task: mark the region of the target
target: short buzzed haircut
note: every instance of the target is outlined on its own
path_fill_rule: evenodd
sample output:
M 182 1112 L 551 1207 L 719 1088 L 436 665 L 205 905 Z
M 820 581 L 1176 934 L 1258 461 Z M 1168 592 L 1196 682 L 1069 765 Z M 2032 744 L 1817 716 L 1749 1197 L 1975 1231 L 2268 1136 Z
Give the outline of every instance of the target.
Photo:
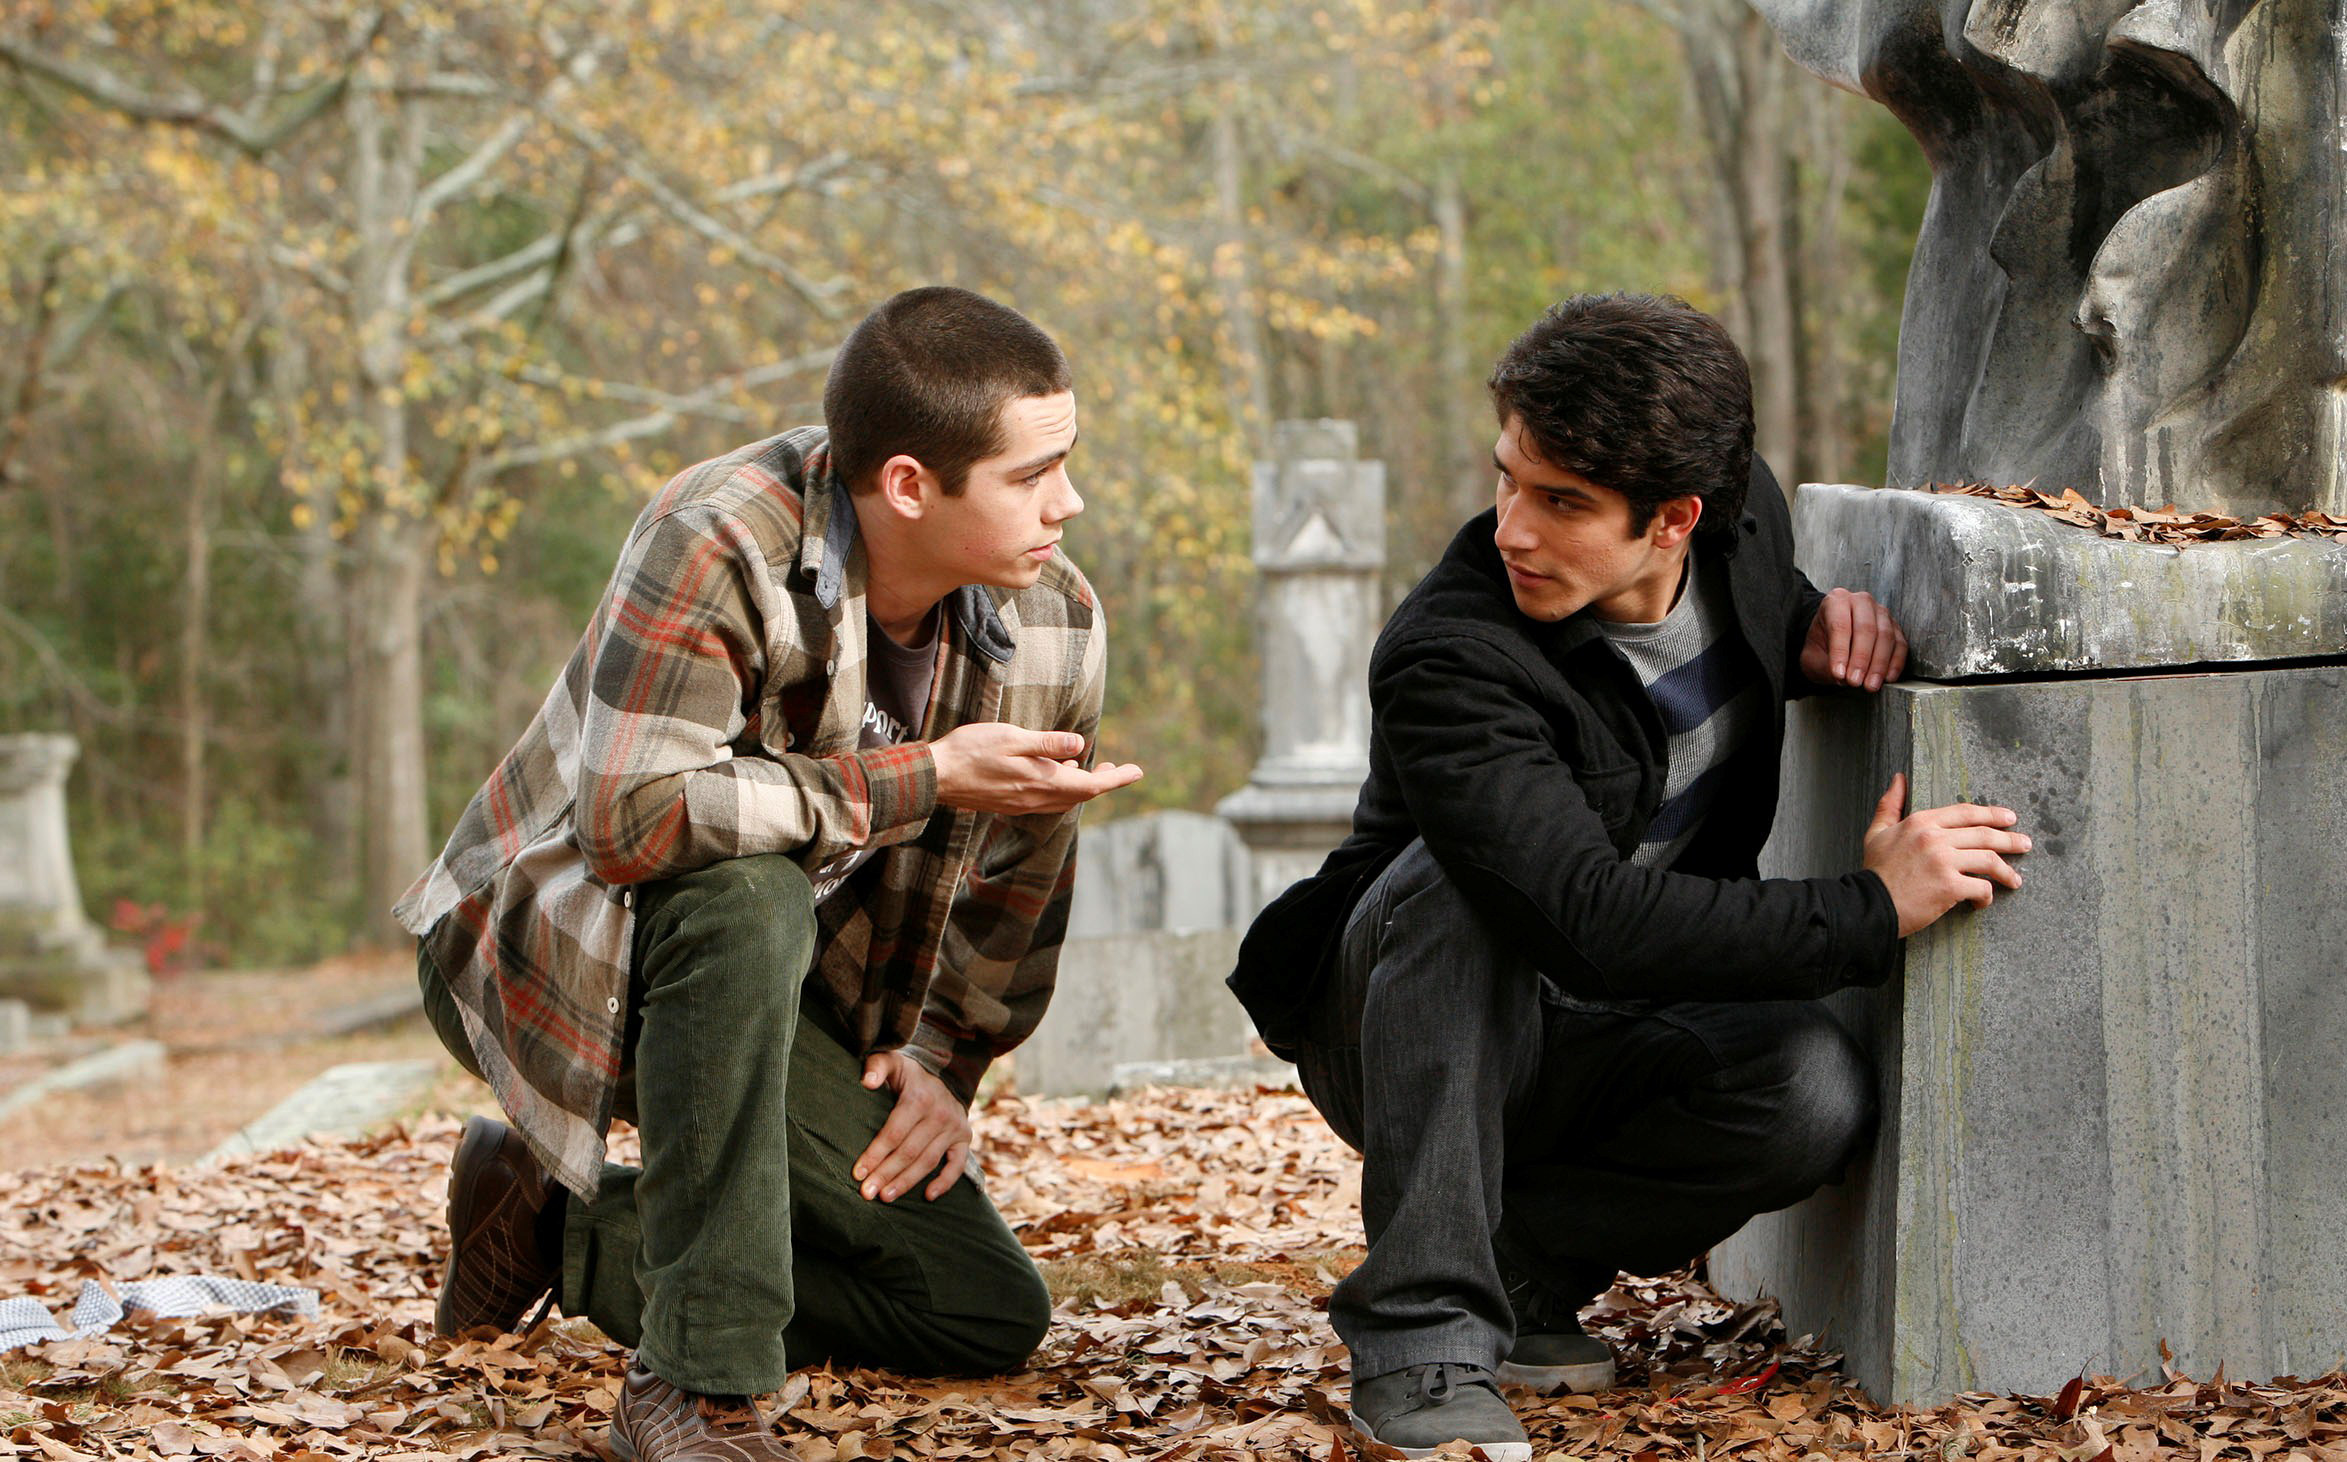
M 1516 423 L 1539 459 L 1624 495 L 1630 506 L 1630 531 L 1641 536 L 1663 501 L 1691 494 L 1704 502 L 1699 535 L 1728 534 L 1740 518 L 1751 468 L 1753 433 L 1752 390 L 1746 360 L 1720 323 L 1677 297 L 1620 293 L 1574 296 L 1551 307 L 1505 351 L 1487 383 L 1500 424 Z
M 973 292 L 949 286 L 930 286 L 898 293 L 858 324 L 833 361 L 823 397 L 834 471 L 854 492 L 874 487 L 879 469 L 892 455 L 907 454 L 933 472 L 948 495 L 961 493 L 972 465 L 1006 448 L 1001 407 L 1014 398 L 1055 395 L 1073 387 L 1068 362 L 1052 338 L 1015 310 Z

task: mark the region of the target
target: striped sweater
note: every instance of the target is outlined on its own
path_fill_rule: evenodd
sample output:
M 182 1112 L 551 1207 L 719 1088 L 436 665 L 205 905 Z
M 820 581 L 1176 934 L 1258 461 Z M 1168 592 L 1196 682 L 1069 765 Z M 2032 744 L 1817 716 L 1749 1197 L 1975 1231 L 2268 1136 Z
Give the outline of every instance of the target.
M 1717 797 L 1728 763 L 1766 716 L 1765 692 L 1737 645 L 1729 593 L 1722 567 L 1700 555 L 1691 557 L 1682 593 L 1663 621 L 1647 624 L 1601 622 L 1600 628 L 1632 666 L 1660 714 L 1667 737 L 1667 775 L 1663 799 L 1630 860 L 1639 867 L 1666 868 L 1693 839 Z

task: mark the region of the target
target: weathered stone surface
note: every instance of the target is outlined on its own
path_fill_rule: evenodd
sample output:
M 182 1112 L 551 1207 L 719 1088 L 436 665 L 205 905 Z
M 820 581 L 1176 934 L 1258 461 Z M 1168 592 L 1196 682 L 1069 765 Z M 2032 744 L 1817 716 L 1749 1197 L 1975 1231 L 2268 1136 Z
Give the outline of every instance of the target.
M 1112 1068 L 1106 1095 L 1115 1098 L 1155 1086 L 1246 1090 L 1258 1087 L 1294 1089 L 1299 1085 L 1295 1066 L 1268 1054 L 1218 1057 L 1120 1063 Z
M 29 1006 L 20 1000 L 0 1000 L 0 1056 L 29 1046 L 32 1038 Z
M 1279 421 L 1273 429 L 1274 460 L 1257 464 L 1254 489 L 1254 560 L 1259 570 L 1258 637 L 1262 659 L 1264 751 L 1244 788 L 1223 800 L 1216 811 L 1235 826 L 1254 857 L 1255 892 L 1241 922 L 1295 879 L 1309 872 L 1348 833 L 1353 805 L 1369 765 L 1368 660 L 1382 616 L 1380 577 L 1385 558 L 1383 463 L 1356 460 L 1357 431 L 1350 421 Z
M 1247 850 L 1227 821 L 1204 814 L 1170 811 L 1083 826 L 1068 934 L 1077 937 L 1160 930 L 1181 931 L 1232 927 L 1242 924 L 1253 912 Z
M 5 1116 L 56 1092 L 117 1087 L 158 1081 L 163 1072 L 167 1052 L 161 1042 L 141 1039 L 110 1045 L 77 1056 L 0 1096 L 0 1116 Z
M 0 996 L 94 1024 L 125 1019 L 146 1008 L 148 977 L 133 957 L 110 949 L 83 912 L 68 845 L 64 793 L 66 776 L 79 751 L 71 737 L 52 735 L 0 736 Z
M 1018 1089 L 1031 1094 L 1105 1094 L 1119 1064 L 1241 1054 L 1247 1050 L 1252 1031 L 1244 1013 L 1220 983 L 1235 961 L 1239 931 L 1227 928 L 1183 933 L 1132 933 L 1070 939 L 1063 948 L 1056 988 L 1047 1014 L 1036 1033 L 1012 1056 Z
M 2156 1376 L 2162 1338 L 2192 1375 L 2316 1375 L 2347 1357 L 2347 1211 L 2337 1178 L 2347 1167 L 2347 1001 L 2338 998 L 2346 963 L 2347 669 L 2330 667 L 1968 686 L 1892 686 L 1877 701 L 1831 698 L 1796 706 L 1783 809 L 1764 869 L 1793 875 L 1854 867 L 1869 806 L 1895 771 L 1908 770 L 1917 807 L 1970 799 L 2014 806 L 2037 849 L 2021 862 L 2028 884 L 1982 912 L 1960 911 L 1910 941 L 1903 980 L 1835 1002 L 1880 1063 L 1883 1116 L 1877 1146 L 1841 1186 L 1754 1224 L 1713 1254 L 1714 1276 L 1729 1293 L 1775 1292 L 1795 1332 L 1827 1330 L 1847 1354 L 1852 1374 L 1879 1400 L 1934 1403 L 1963 1388 L 2050 1393 L 2081 1369 Z
M 385 994 L 333 1008 L 312 1020 L 310 1028 L 314 1035 L 332 1038 L 339 1038 L 382 1029 L 423 1017 L 424 1011 L 420 987 L 404 980 L 399 987 Z
M 1917 137 L 1935 174 L 1911 269 L 1900 342 L 1888 480 L 1901 486 L 1971 478 L 2077 487 L 2102 500 L 2245 511 L 2347 509 L 2347 279 L 2337 241 L 2346 214 L 2347 0 L 2239 0 L 2218 6 L 2161 0 L 1754 0 L 1796 60 L 1838 85 L 1884 102 Z
M 13 948 L 31 948 L 75 934 L 84 922 L 68 846 L 63 795 L 65 780 L 79 749 L 71 736 L 34 734 L 0 737 L 0 936 Z
M 205 1163 L 242 1154 L 271 1151 L 298 1143 L 314 1134 L 356 1137 L 393 1118 L 421 1099 L 439 1068 L 431 1059 L 398 1061 L 347 1063 L 329 1068 L 205 1155 Z
M 1803 484 L 1795 495 L 1794 518 L 1799 564 L 1817 586 L 1865 589 L 1889 604 L 1910 639 L 1910 674 L 1930 679 L 2334 656 L 2347 651 L 2347 542 L 2283 539 L 2166 547 L 2111 540 L 2048 516 L 1976 498 L 1826 484 Z

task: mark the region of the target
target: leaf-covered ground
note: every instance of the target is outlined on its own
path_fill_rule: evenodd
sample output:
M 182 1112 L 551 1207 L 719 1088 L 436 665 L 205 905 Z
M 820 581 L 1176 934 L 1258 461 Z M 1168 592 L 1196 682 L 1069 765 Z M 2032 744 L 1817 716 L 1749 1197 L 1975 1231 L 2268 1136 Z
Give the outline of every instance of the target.
M 446 1239 L 441 1210 L 455 1121 L 438 1118 L 376 1139 L 307 1147 L 217 1168 L 58 1166 L 0 1175 L 0 1294 L 35 1294 L 61 1316 L 85 1275 L 109 1281 L 204 1271 L 306 1285 L 322 1292 L 315 1322 L 233 1317 L 127 1323 L 104 1337 L 0 1355 L 0 1457 L 430 1458 L 608 1456 L 602 1437 L 624 1356 L 584 1322 L 555 1319 L 526 1336 L 442 1341 L 430 1335 L 431 1292 Z M 1357 1259 L 1356 1165 L 1298 1096 L 1180 1091 L 1097 1105 L 997 1100 L 981 1117 L 989 1184 L 1062 1296 L 1056 1325 L 1029 1372 L 989 1381 L 925 1381 L 865 1370 L 802 1369 L 779 1398 L 787 1434 L 805 1458 L 1345 1459 L 1346 1362 L 1322 1312 L 1329 1286 Z M 1685 1276 L 1617 1287 L 1593 1316 L 1625 1355 L 1621 1386 L 1599 1397 L 1517 1400 L 1542 1456 L 1641 1462 L 1888 1457 L 1987 1462 L 2018 1456 L 2128 1462 L 2154 1457 L 2347 1462 L 2347 1378 L 2269 1387 L 2171 1377 L 2134 1391 L 2097 1379 L 2056 1398 L 1966 1397 L 1930 1413 L 1879 1409 L 1841 1381 L 1829 1353 L 1785 1341 L 1768 1307 L 1735 1306 Z

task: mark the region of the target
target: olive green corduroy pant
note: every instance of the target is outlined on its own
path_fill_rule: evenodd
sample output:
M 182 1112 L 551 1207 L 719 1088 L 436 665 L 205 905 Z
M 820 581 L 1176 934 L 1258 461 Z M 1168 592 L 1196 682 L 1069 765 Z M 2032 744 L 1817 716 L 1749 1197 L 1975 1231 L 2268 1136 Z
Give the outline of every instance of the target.
M 790 1365 L 835 1359 L 925 1374 L 985 1373 L 1017 1367 L 1040 1339 L 1049 1319 L 1049 1299 L 1038 1272 L 982 1190 L 967 1175 L 933 1203 L 916 1187 L 889 1204 L 863 1199 L 851 1168 L 892 1112 L 895 1093 L 862 1087 L 862 1061 L 844 1046 L 836 1019 L 806 978 L 815 954 L 811 887 L 794 862 L 772 855 L 731 860 L 670 880 L 637 886 L 627 1046 L 617 1111 L 640 1127 L 644 1167 L 605 1164 L 592 1202 L 566 1194 L 559 1305 L 636 1349 L 644 1367 L 682 1389 L 719 1395 L 776 1390 Z M 445 1045 L 478 1075 L 452 996 L 430 959 L 418 962 L 427 1012 Z

